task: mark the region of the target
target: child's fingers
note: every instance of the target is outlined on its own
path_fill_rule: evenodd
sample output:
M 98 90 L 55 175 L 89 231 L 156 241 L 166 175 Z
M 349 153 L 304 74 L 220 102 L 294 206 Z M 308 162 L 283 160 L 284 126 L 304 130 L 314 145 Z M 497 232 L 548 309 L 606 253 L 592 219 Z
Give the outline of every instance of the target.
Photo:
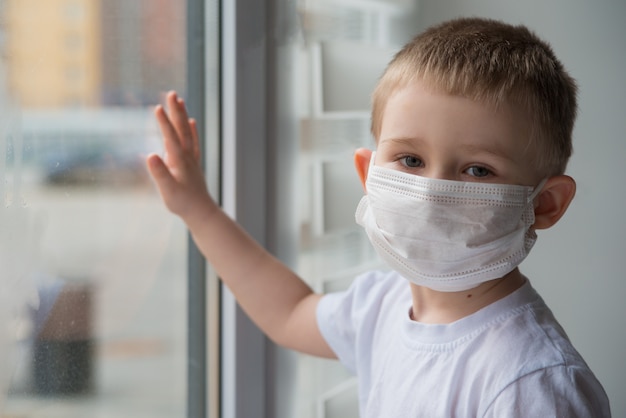
M 176 93 L 172 91 L 173 92 L 168 93 L 167 101 L 171 122 L 178 134 L 178 137 L 184 150 L 192 150 L 192 140 L 193 142 L 192 132 L 189 123 L 189 119 L 183 99 L 179 98 Z
M 159 105 L 155 108 L 154 113 L 164 139 L 164 145 L 166 153 L 170 155 L 180 155 L 181 145 L 178 133 L 172 124 L 163 107 Z
M 191 129 L 192 139 L 192 150 L 195 161 L 200 162 L 200 145 L 197 125 L 196 120 L 190 117 L 189 124 Z

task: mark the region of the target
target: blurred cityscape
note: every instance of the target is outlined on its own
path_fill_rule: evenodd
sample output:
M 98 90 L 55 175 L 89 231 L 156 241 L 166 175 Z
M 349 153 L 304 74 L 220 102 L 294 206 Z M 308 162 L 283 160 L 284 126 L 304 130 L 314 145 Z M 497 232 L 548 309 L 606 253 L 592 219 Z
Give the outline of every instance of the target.
M 159 93 L 173 88 L 183 92 L 185 87 L 185 3 L 164 0 L 3 0 L 0 3 L 1 45 L 6 73 L 7 92 L 23 109 L 89 106 L 139 106 L 156 104 L 160 99 Z
M 38 309 L 7 324 L 0 308 L 0 328 L 16 329 L 14 350 L 8 350 L 0 337 L 0 417 L 160 417 L 183 416 L 185 405 L 186 286 L 185 273 L 186 234 L 183 225 L 166 211 L 146 175 L 144 154 L 161 150 L 160 139 L 151 108 L 162 100 L 163 93 L 173 88 L 185 94 L 186 37 L 185 2 L 165 0 L 0 0 L 0 227 L 11 226 L 11 230 L 0 230 L 0 249 L 11 254 L 1 254 L 0 295 L 12 292 L 11 262 L 20 265 L 35 286 L 40 300 Z
M 165 91 L 175 89 L 185 94 L 185 3 L 162 0 L 45 0 L 1 0 L 0 5 L 0 43 L 3 69 L 0 73 L 0 92 L 7 106 L 20 109 L 18 132 L 24 164 L 33 163 L 43 170 L 45 179 L 55 184 L 90 182 L 97 184 L 133 184 L 146 181 L 140 155 L 159 148 L 149 108 L 160 102 Z M 9 125 L 17 125 L 14 119 Z

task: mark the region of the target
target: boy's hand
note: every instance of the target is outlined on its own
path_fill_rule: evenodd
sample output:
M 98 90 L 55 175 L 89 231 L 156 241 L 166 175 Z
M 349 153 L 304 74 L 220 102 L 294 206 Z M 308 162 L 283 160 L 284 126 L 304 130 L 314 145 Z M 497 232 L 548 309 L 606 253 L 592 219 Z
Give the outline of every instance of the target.
M 156 107 L 154 112 L 163 136 L 165 153 L 162 158 L 155 154 L 147 156 L 147 167 L 156 184 L 165 204 L 170 211 L 180 216 L 184 220 L 206 210 L 208 206 L 215 206 L 208 193 L 200 160 L 199 139 L 195 120 L 188 117 L 184 102 L 174 91 L 167 93 L 166 101 L 168 112 L 160 105 Z
M 188 117 L 183 101 L 173 92 L 169 92 L 166 101 L 168 113 L 159 105 L 154 111 L 164 138 L 165 154 L 163 158 L 153 154 L 147 158 L 147 166 L 168 209 L 182 218 L 198 247 L 247 313 L 268 336 L 279 344 L 307 353 L 332 358 L 334 354 L 320 334 L 316 320 L 316 308 L 320 295 L 315 295 L 305 282 L 257 243 L 216 205 L 209 195 L 200 161 L 198 135 L 195 122 Z

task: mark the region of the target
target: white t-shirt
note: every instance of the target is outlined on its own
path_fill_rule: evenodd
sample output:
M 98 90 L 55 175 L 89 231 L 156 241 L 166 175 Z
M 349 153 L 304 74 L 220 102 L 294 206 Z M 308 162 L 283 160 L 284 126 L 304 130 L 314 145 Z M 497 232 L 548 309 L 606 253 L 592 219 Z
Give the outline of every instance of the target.
M 317 319 L 322 334 L 342 363 L 358 376 L 360 416 L 364 418 L 513 417 L 610 417 L 609 402 L 604 390 L 584 361 L 574 348 L 546 305 L 528 282 L 515 292 L 469 316 L 450 324 L 436 325 L 420 323 L 410 320 L 411 294 L 408 282 L 396 273 L 371 272 L 357 278 L 348 291 L 323 296 L 318 306 Z

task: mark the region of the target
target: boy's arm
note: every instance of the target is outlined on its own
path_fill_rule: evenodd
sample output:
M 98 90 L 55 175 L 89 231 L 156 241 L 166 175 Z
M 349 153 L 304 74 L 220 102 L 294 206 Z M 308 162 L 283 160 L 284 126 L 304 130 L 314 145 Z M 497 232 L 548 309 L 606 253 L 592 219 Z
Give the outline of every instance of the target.
M 321 335 L 316 323 L 316 306 L 321 296 L 313 293 L 309 286 L 294 273 L 257 243 L 220 209 L 208 193 L 199 161 L 200 152 L 195 121 L 188 118 L 184 104 L 173 91 L 166 96 L 169 116 L 161 106 L 156 107 L 155 114 L 164 138 L 165 155 L 163 159 L 154 154 L 147 157 L 147 166 L 168 209 L 182 218 L 186 224 L 199 248 L 249 316 L 263 331 L 267 336 L 280 345 L 313 355 L 334 358 L 334 354 Z

